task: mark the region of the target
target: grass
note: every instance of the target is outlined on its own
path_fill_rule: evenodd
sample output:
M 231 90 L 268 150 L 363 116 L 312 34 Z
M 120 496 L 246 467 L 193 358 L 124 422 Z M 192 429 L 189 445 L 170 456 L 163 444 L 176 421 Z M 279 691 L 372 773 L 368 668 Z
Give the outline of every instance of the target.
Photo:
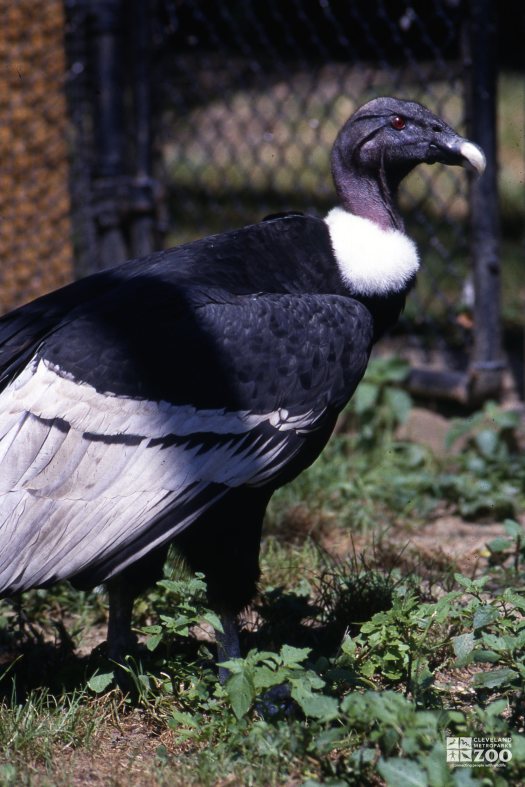
M 104 639 L 107 612 L 103 594 L 74 594 L 67 585 L 26 594 L 23 617 L 16 606 L 3 603 L 3 674 L 0 684 L 0 784 L 73 785 L 85 780 L 114 785 L 284 785 L 351 784 L 492 785 L 517 784 L 525 779 L 525 724 L 524 530 L 518 519 L 525 503 L 525 461 L 517 449 L 520 420 L 495 405 L 451 423 L 448 454 L 435 454 L 422 444 L 400 442 L 396 436 L 400 424 L 412 409 L 399 385 L 405 365 L 382 358 L 374 363 L 338 434 L 318 462 L 272 500 L 261 557 L 263 576 L 260 595 L 245 615 L 242 636 L 244 658 L 231 663 L 232 677 L 224 688 L 217 684 L 209 635 L 217 620 L 207 609 L 203 579 L 188 577 L 174 558 L 165 581 L 141 598 L 135 614 L 147 647 L 128 666 L 138 691 L 135 705 L 111 685 L 112 673 L 97 643 Z M 455 769 L 445 762 L 446 735 L 511 737 L 513 759 L 497 770 L 488 762 L 475 770 Z M 481 541 L 474 564 L 457 530 L 469 526 Z M 431 548 L 414 547 L 424 532 L 431 533 Z M 81 644 L 91 629 L 97 633 L 90 645 Z
M 19 702 L 14 688 L 12 695 L 0 708 L 0 736 L 1 746 L 0 783 L 16 785 L 30 783 L 39 775 L 49 774 L 50 784 L 57 777 L 62 778 L 64 774 L 58 766 L 68 752 L 79 749 L 90 749 L 96 733 L 108 716 L 107 701 L 89 697 L 86 691 L 74 691 L 60 695 L 54 694 L 45 689 L 31 691 L 23 703 Z

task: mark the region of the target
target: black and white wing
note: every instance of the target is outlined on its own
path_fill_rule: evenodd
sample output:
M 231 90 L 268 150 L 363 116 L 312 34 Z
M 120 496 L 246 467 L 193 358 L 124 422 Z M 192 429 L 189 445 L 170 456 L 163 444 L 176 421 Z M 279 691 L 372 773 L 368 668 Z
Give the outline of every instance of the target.
M 31 359 L 0 395 L 0 593 L 7 594 L 79 575 L 100 582 L 176 536 L 232 488 L 244 485 L 275 487 L 314 461 L 307 444 L 312 433 L 332 425 L 335 415 L 350 396 L 366 368 L 372 333 L 368 312 L 359 303 L 339 296 L 266 295 L 233 297 L 218 293 L 173 294 L 161 286 L 142 320 L 138 305 L 153 294 L 135 283 L 117 301 L 112 296 L 66 320 L 41 342 Z

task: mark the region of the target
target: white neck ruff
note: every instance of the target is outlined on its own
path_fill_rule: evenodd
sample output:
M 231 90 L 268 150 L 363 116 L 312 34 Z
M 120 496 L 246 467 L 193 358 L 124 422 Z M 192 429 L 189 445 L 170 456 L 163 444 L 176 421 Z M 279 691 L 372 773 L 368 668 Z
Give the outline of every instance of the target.
M 337 206 L 327 214 L 325 221 L 328 227 L 335 257 L 342 277 L 348 287 L 357 295 L 369 296 L 380 295 L 384 296 L 403 291 L 419 269 L 419 258 L 415 243 L 402 232 L 395 229 L 385 230 L 371 220 L 351 214 Z

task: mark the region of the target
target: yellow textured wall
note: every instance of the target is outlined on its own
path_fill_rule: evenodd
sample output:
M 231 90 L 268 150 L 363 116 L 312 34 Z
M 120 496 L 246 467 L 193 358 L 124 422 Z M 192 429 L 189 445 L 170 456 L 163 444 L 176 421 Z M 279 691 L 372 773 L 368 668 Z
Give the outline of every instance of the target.
M 65 73 L 64 20 L 61 0 L 0 0 L 0 313 L 70 281 L 73 261 L 68 184 L 67 117 L 64 90 Z

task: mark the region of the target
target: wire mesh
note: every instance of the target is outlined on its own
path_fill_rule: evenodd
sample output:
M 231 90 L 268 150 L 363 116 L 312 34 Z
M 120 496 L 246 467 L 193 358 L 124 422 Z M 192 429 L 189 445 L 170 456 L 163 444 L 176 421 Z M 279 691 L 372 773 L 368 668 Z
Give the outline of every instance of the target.
M 0 194 L 0 311 L 69 280 L 147 250 L 149 246 L 171 245 L 259 220 L 266 214 L 292 209 L 323 216 L 336 200 L 329 170 L 329 152 L 338 129 L 356 107 L 376 95 L 389 94 L 421 101 L 462 132 L 468 130 L 466 88 L 472 79 L 464 44 L 475 0 L 375 0 L 283 0 L 214 2 L 201 0 L 0 0 L 0 43 L 3 65 L 0 86 L 0 173 L 4 184 Z M 463 365 L 471 347 L 473 289 L 468 244 L 468 186 L 465 171 L 437 166 L 418 168 L 403 185 L 401 201 L 408 231 L 420 245 L 424 267 L 400 328 L 408 344 L 453 351 L 446 363 Z M 100 57 L 113 46 L 113 66 L 104 70 Z M 101 125 L 104 101 L 112 122 Z M 147 26 L 149 47 L 146 53 L 142 33 Z M 159 233 L 150 232 L 155 217 Z
M 465 71 L 460 37 L 466 18 L 465 5 L 446 1 L 418 5 L 401 2 L 349 3 L 328 1 L 269 0 L 264 4 L 239 2 L 221 3 L 163 1 L 159 6 L 156 46 L 159 91 L 158 138 L 170 216 L 168 242 L 172 244 L 258 220 L 265 214 L 292 208 L 323 215 L 335 202 L 329 167 L 329 152 L 338 129 L 357 106 L 376 95 L 389 94 L 421 101 L 461 131 L 467 127 L 464 94 Z M 427 323 L 447 322 L 447 343 L 454 337 L 464 345 L 464 328 L 456 320 L 469 296 L 467 235 L 464 228 L 468 213 L 466 177 L 464 171 L 434 167 L 420 168 L 404 185 L 401 198 L 409 232 L 425 246 L 425 270 L 405 318 L 421 332 Z

